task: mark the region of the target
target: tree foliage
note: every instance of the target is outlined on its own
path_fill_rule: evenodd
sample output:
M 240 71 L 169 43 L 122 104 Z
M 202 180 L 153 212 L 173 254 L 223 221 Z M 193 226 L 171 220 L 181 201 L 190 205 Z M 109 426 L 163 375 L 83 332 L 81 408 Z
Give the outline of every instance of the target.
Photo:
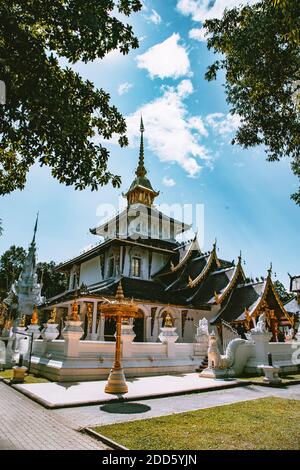
M 293 299 L 296 296 L 292 293 L 289 293 L 285 288 L 283 284 L 278 280 L 277 279 L 274 283 L 274 287 L 282 303 L 285 304 L 289 301 Z
M 215 79 L 219 71 L 224 69 L 226 78 L 225 88 L 228 102 L 231 107 L 231 112 L 240 115 L 241 123 L 233 141 L 247 148 L 261 144 L 265 145 L 268 161 L 276 161 L 286 156 L 290 157 L 291 167 L 295 175 L 300 178 L 300 108 L 299 103 L 300 81 L 300 45 L 298 40 L 300 16 L 300 2 L 296 0 L 263 0 L 254 5 L 224 11 L 223 18 L 207 20 L 204 25 L 209 32 L 208 48 L 222 54 L 207 70 L 206 77 L 209 81 Z M 300 187 L 298 192 L 291 196 L 300 206 Z
M 56 266 L 55 262 L 51 261 L 49 263 L 45 262 L 41 262 L 37 264 L 37 271 L 38 279 L 42 281 L 42 295 L 48 299 L 63 292 L 67 289 L 67 276 L 63 273 L 55 271 Z
M 26 251 L 21 247 L 13 245 L 8 250 L 4 252 L 0 258 L 0 297 L 5 297 L 9 290 L 12 284 L 19 276 L 21 272 L 25 259 L 26 255 Z
M 116 49 L 126 55 L 131 48 L 138 48 L 138 43 L 131 26 L 119 20 L 120 14 L 127 16 L 142 9 L 140 0 L 90 0 L 86 2 L 79 0 L 1 0 L 0 5 L 0 79 L 6 84 L 6 104 L 0 107 L 0 194 L 5 194 L 24 187 L 28 170 L 36 162 L 50 167 L 53 176 L 66 185 L 74 185 L 76 190 L 89 187 L 93 190 L 109 182 L 116 186 L 120 185 L 120 177 L 112 174 L 107 167 L 109 152 L 98 140 L 110 138 L 114 132 L 119 135 L 120 146 L 127 145 L 125 120 L 115 107 L 110 104 L 110 96 L 102 89 L 96 89 L 91 81 L 85 80 L 69 66 L 62 67 L 61 57 L 70 64 L 92 61 Z

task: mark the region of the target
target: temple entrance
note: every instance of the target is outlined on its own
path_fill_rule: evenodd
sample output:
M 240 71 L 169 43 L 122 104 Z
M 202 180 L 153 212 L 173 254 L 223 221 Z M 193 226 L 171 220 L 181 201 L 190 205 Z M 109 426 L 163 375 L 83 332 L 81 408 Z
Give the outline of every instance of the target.
M 104 330 L 104 340 L 107 341 L 115 341 L 115 335 L 114 337 L 116 330 L 116 320 L 113 318 L 107 318 L 105 319 Z
M 144 336 L 144 326 L 145 324 L 143 312 L 140 309 L 139 311 L 139 315 L 138 317 L 134 319 L 133 328 L 133 330 L 136 335 L 134 339 L 134 342 L 143 342 L 145 341 Z

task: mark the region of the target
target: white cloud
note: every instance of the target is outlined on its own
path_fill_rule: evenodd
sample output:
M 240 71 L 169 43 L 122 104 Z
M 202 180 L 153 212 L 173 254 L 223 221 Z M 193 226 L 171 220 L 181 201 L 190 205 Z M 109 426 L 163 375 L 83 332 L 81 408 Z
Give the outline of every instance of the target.
M 208 132 L 206 129 L 202 119 L 200 116 L 194 116 L 190 118 L 189 118 L 188 122 L 190 127 L 198 131 L 200 135 L 206 137 L 208 136 Z
M 149 73 L 151 78 L 158 77 L 162 79 L 167 78 L 165 77 L 177 78 L 191 74 L 189 57 L 184 46 L 179 44 L 180 36 L 178 33 L 174 33 L 164 41 L 155 45 L 150 48 L 143 54 L 137 56 L 137 64 L 139 68 L 146 69 Z
M 193 20 L 202 23 L 208 19 L 216 18 L 220 19 L 223 15 L 225 8 L 230 9 L 236 7 L 243 6 L 247 4 L 252 5 L 258 2 L 260 0 L 215 0 L 214 4 L 211 0 L 177 0 L 177 8 L 182 14 L 187 15 L 191 15 Z
M 221 135 L 226 135 L 236 131 L 241 123 L 241 117 L 237 114 L 231 114 L 229 113 L 225 115 L 222 113 L 214 113 L 206 116 L 205 120 L 208 125 L 216 132 Z
M 164 185 L 168 187 L 172 187 L 176 185 L 176 183 L 174 179 L 173 178 L 165 177 L 164 177 L 162 181 Z
M 118 88 L 118 93 L 120 96 L 127 93 L 133 86 L 133 84 L 126 82 L 122 83 L 121 83 Z
M 127 124 L 127 134 L 131 144 L 138 144 L 139 138 L 139 129 L 140 117 L 142 113 L 145 129 L 145 137 L 149 149 L 158 156 L 161 161 L 171 163 L 176 163 L 182 167 L 190 177 L 196 177 L 199 173 L 204 164 L 211 165 L 211 155 L 205 146 L 201 144 L 201 139 L 207 135 L 203 122 L 200 116 L 190 116 L 184 100 L 193 90 L 189 84 L 181 82 L 177 88 L 171 87 L 165 88 L 161 96 L 142 106 L 126 118 Z
M 206 35 L 205 37 L 206 30 L 207 32 L 206 28 L 202 27 L 203 28 L 194 28 L 189 31 L 189 37 L 192 39 L 200 41 L 204 41 L 204 43 L 207 39 Z
M 191 80 L 187 79 L 183 79 L 179 84 L 177 88 L 177 92 L 180 97 L 184 97 L 187 96 L 193 92 L 193 86 Z
M 147 20 L 157 25 L 158 24 L 160 24 L 162 20 L 160 16 L 156 11 L 157 10 L 152 9 L 151 12 L 151 14 L 147 16 L 146 17 Z

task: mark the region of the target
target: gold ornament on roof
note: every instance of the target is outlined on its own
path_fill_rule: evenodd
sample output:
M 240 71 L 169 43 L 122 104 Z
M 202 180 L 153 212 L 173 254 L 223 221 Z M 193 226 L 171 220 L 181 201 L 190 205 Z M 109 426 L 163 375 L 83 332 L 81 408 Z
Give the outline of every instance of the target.
M 17 326 L 21 327 L 25 327 L 25 315 L 22 315 L 19 321 L 19 325 Z
M 37 307 L 35 304 L 31 320 L 31 324 L 33 325 L 37 325 L 39 320 Z

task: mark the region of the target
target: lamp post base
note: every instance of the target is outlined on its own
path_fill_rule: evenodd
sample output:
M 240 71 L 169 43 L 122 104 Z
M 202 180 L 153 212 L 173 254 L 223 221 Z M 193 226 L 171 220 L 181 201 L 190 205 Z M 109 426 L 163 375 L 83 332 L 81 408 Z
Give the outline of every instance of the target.
M 112 368 L 107 383 L 105 387 L 105 392 L 111 394 L 124 394 L 128 392 L 128 387 L 126 383 L 125 378 L 124 372 L 122 368 L 117 368 L 119 369 Z

